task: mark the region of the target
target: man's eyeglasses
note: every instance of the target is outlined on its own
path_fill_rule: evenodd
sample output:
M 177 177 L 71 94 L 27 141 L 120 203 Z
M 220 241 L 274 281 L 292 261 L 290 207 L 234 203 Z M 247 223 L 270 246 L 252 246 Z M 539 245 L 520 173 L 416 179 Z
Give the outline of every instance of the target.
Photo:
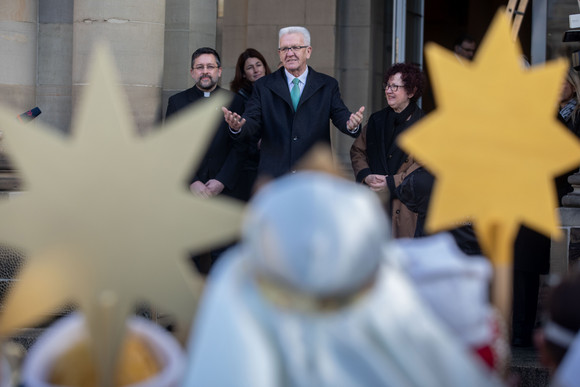
M 303 46 L 299 46 L 285 47 L 278 48 L 278 51 L 282 53 L 286 53 L 289 51 L 296 52 L 301 49 L 303 49 L 308 47 L 310 46 L 304 45 Z
M 399 85 L 393 84 L 383 83 L 383 89 L 386 90 L 390 88 L 392 92 L 397 92 L 399 88 L 403 88 L 405 86 L 403 85 Z
M 203 71 L 205 67 L 208 71 L 213 71 L 217 69 L 218 67 L 219 66 L 215 65 L 210 64 L 205 66 L 203 65 L 198 65 L 194 67 L 194 70 L 201 71 Z

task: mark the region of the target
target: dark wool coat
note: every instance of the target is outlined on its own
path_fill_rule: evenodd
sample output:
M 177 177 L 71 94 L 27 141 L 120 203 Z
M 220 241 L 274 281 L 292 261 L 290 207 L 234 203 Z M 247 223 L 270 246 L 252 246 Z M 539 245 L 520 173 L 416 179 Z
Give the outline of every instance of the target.
M 284 67 L 271 74 L 258 79 L 254 84 L 253 92 L 248 102 L 243 116 L 246 120 L 239 135 L 233 135 L 237 138 L 249 135 L 254 136 L 258 133 L 261 143 L 260 161 L 258 169 L 258 174 L 277 177 L 293 170 L 295 163 L 318 142 L 330 144 L 330 131 L 329 118 L 341 132 L 355 138 L 360 132 L 351 133 L 345 128 L 351 114 L 341 99 L 338 83 L 334 78 L 316 71 L 309 67 L 307 79 L 296 112 L 293 108 Z
M 245 161 L 247 150 L 244 144 L 232 140 L 227 123 L 222 119 L 220 124 L 206 152 L 197 169 L 194 171 L 189 183 L 199 180 L 204 183 L 211 179 L 219 180 L 225 186 L 222 193 L 230 196 L 237 197 L 236 190 L 239 175 Z M 185 108 L 194 103 L 200 99 L 204 98 L 204 93 L 195 86 L 170 97 L 168 103 L 166 115 L 166 119 L 180 110 Z M 241 112 L 241 98 L 235 98 L 230 106 L 231 111 Z M 211 93 L 209 98 L 219 93 L 226 93 L 233 98 L 234 94 L 217 86 Z M 194 126 L 191 130 L 195 130 Z
M 387 182 L 390 197 L 390 201 L 388 210 L 392 217 L 392 230 L 394 238 L 414 236 L 417 219 L 417 214 L 409 210 L 397 197 L 396 188 L 408 174 L 420 166 L 396 144 L 396 138 L 424 115 L 423 111 L 412 101 L 404 113 L 407 118 L 409 113 L 411 117 L 395 127 L 393 118 L 396 113 L 389 107 L 372 114 L 367 124 L 363 129 L 361 134 L 352 145 L 350 152 L 353 170 L 357 181 L 362 183 L 369 174 L 388 175 Z

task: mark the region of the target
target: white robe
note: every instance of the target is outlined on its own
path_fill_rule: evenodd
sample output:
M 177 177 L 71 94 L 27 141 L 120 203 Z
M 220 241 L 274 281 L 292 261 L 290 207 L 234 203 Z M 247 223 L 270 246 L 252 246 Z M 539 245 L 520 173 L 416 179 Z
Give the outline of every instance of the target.
M 380 267 L 376 284 L 365 296 L 341 310 L 319 314 L 307 314 L 280 309 L 263 298 L 253 279 L 242 250 L 237 249 L 229 252 L 215 269 L 204 295 L 197 322 L 189 344 L 190 358 L 184 386 L 224 386 L 255 387 L 290 386 L 398 386 L 489 386 L 500 385 L 497 379 L 480 365 L 469 351 L 458 342 L 421 301 L 405 276 L 397 268 L 386 263 Z

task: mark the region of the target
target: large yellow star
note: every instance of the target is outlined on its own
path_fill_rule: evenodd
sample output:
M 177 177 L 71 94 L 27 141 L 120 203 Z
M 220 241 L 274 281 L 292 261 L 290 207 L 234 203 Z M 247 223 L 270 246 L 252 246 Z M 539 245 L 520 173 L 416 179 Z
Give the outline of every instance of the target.
M 123 333 L 125 317 L 140 303 L 146 302 L 158 309 L 176 316 L 182 335 L 189 329 L 197 302 L 186 279 L 194 280 L 192 271 L 186 265 L 188 252 L 204 249 L 216 244 L 234 239 L 238 233 L 243 207 L 233 200 L 197 198 L 188 191 L 186 181 L 193 166 L 201 159 L 221 115 L 220 107 L 228 102 L 217 97 L 181 115 L 163 128 L 143 138 L 137 137 L 134 125 L 128 115 L 129 107 L 116 83 L 113 61 L 107 50 L 99 48 L 94 58 L 89 85 L 80 106 L 72 135 L 68 138 L 43 125 L 25 126 L 14 119 L 15 114 L 1 109 L 0 126 L 4 132 L 4 145 L 22 176 L 27 192 L 0 205 L 0 242 L 24 251 L 28 259 L 5 305 L 0 323 L 1 332 L 6 333 L 56 310 L 69 302 L 77 304 L 86 315 L 98 355 L 111 369 Z
M 499 10 L 473 62 L 460 62 L 454 54 L 434 44 L 430 44 L 425 48 L 438 109 L 400 137 L 400 144 L 408 152 L 415 155 L 437 177 L 426 225 L 430 232 L 453 228 L 462 222 L 472 221 L 482 247 L 495 262 L 505 264 L 511 262 L 513 241 L 520 225 L 524 224 L 546 235 L 558 235 L 557 218 L 554 210 L 557 206 L 553 178 L 580 164 L 580 145 L 573 134 L 556 120 L 555 110 L 568 63 L 564 58 L 529 69 L 524 67 L 519 44 L 510 40 L 510 26 L 504 12 Z

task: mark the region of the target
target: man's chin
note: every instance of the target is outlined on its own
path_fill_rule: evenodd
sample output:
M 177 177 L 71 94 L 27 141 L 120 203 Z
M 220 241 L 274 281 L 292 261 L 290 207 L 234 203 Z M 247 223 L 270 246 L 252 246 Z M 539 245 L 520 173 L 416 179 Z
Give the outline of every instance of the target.
M 214 87 L 214 84 L 212 84 L 198 83 L 198 88 L 204 91 L 208 91 Z

